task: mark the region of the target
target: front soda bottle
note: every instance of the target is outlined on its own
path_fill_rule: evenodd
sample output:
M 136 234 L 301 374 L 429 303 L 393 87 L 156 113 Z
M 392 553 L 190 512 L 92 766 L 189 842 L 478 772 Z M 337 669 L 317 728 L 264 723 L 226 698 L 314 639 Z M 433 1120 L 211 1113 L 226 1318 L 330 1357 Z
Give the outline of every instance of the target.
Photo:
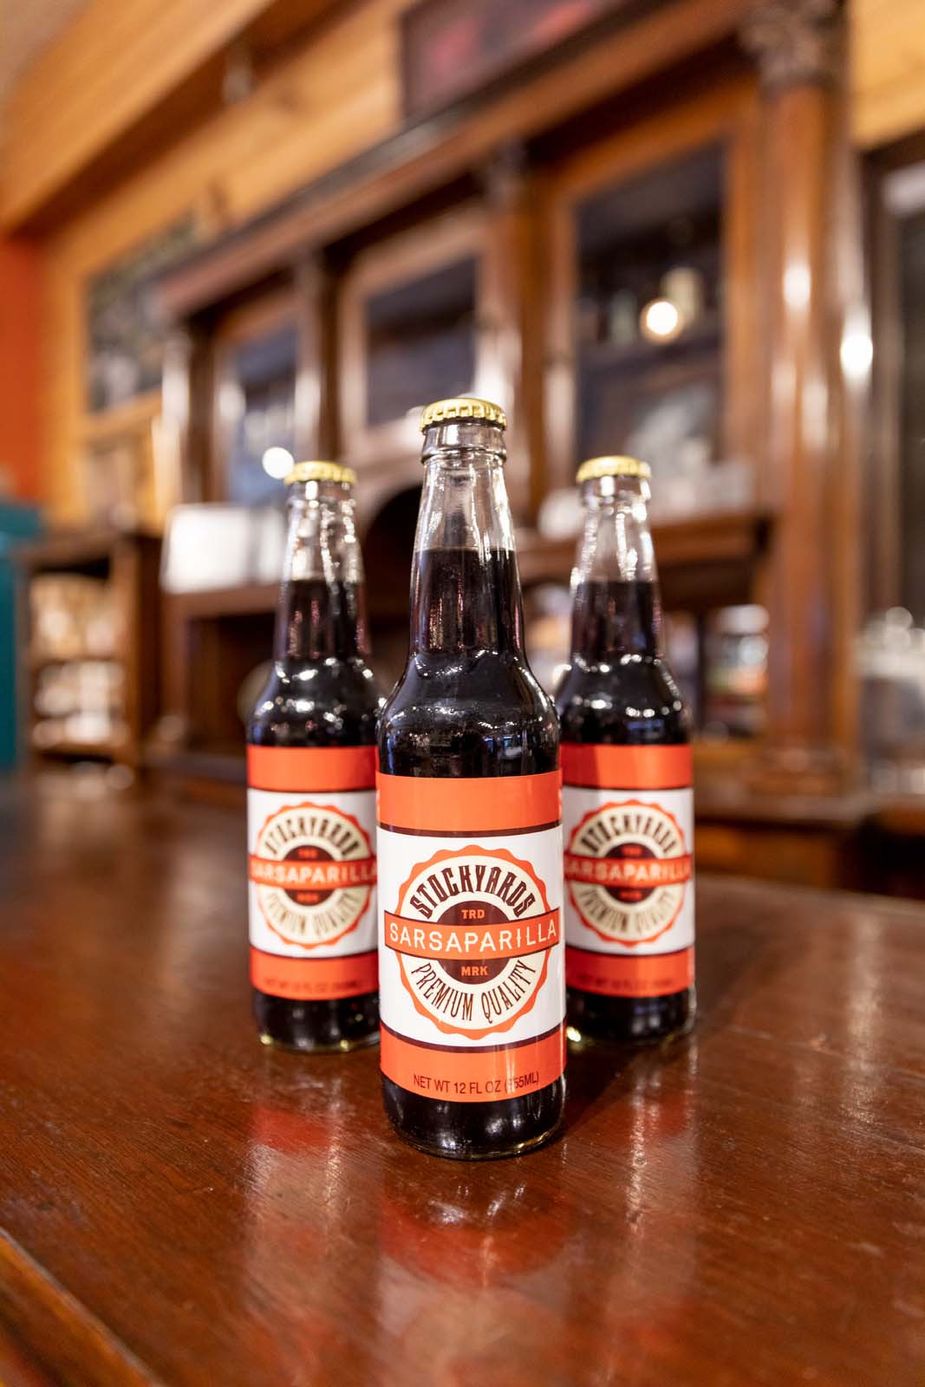
M 428 1152 L 455 1158 L 496 1157 L 529 1149 L 550 1136 L 560 1121 L 564 1096 L 564 961 L 561 922 L 562 869 L 557 724 L 554 709 L 527 665 L 523 645 L 523 611 L 503 469 L 505 420 L 500 408 L 485 401 L 457 399 L 429 406 L 422 419 L 426 473 L 414 552 L 409 662 L 380 719 L 379 834 L 381 1061 L 386 1112 L 401 1135 Z
M 277 612 L 272 673 L 256 704 L 247 732 L 250 965 L 255 1016 L 261 1040 L 300 1050 L 346 1050 L 375 1041 L 378 1031 L 375 883 L 375 735 L 380 696 L 368 665 L 362 561 L 355 526 L 352 470 L 329 462 L 298 463 L 287 479 L 289 524 L 285 570 Z
M 572 658 L 556 692 L 562 740 L 566 944 L 569 1035 L 574 1038 L 631 1041 L 654 1039 L 688 1028 L 695 1013 L 692 765 L 688 716 L 661 650 L 661 615 L 654 553 L 647 515 L 649 467 L 632 458 L 595 458 L 578 470 L 586 521 L 573 576 Z

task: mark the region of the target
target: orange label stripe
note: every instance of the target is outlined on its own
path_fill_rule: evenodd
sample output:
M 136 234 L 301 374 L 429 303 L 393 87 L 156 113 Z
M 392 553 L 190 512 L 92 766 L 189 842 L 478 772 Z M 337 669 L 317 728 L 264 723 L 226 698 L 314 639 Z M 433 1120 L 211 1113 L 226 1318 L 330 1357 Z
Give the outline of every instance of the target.
M 247 746 L 247 782 L 250 787 L 269 791 L 305 793 L 317 793 L 371 789 L 375 787 L 376 751 L 374 746 L 339 748 L 294 748 Z
M 378 959 L 376 950 L 348 956 L 310 959 L 273 955 L 252 947 L 250 951 L 250 973 L 252 986 L 267 994 L 293 1000 L 333 1000 L 375 992 L 378 987 Z
M 269 859 L 251 854 L 248 859 L 248 877 L 257 884 L 275 886 L 287 890 L 331 890 L 367 886 L 376 883 L 376 858 L 350 859 L 338 861 L 284 860 Z
M 551 1034 L 522 1044 L 494 1049 L 448 1050 L 415 1044 L 395 1034 L 383 1026 L 381 1030 L 381 1067 L 384 1074 L 401 1088 L 436 1099 L 460 1102 L 481 1102 L 502 1100 L 535 1092 L 548 1086 L 562 1075 L 565 1065 L 565 1030 L 561 1026 Z
M 440 779 L 427 777 L 396 776 L 379 773 L 377 783 L 379 800 L 378 817 L 383 826 L 420 832 L 465 833 L 526 830 L 558 822 L 561 816 L 560 774 L 555 771 L 536 775 L 509 777 Z
M 519 921 L 480 925 L 430 926 L 420 921 L 385 912 L 385 944 L 396 952 L 420 958 L 462 961 L 505 959 L 547 950 L 557 943 L 559 938 L 559 911 L 555 910 Z
M 693 760 L 690 746 L 622 746 L 564 743 L 561 748 L 562 777 L 566 785 L 593 788 L 637 790 L 654 790 L 691 787 L 693 775 Z
M 615 997 L 650 997 L 670 995 L 691 988 L 694 982 L 694 946 L 668 954 L 636 955 L 631 956 L 594 952 L 566 946 L 566 983 L 568 988 Z
M 658 886 L 682 884 L 690 880 L 692 873 L 692 858 L 690 854 L 665 858 L 597 858 L 586 855 L 565 853 L 565 879 L 609 887 L 653 888 Z

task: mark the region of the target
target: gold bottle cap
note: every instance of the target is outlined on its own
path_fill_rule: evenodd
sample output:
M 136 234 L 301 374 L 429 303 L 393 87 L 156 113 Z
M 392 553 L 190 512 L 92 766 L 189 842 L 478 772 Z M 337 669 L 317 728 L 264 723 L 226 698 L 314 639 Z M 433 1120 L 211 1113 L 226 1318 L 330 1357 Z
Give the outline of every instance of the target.
M 458 397 L 433 402 L 423 410 L 420 427 L 422 432 L 434 424 L 455 420 L 479 420 L 499 425 L 504 430 L 507 426 L 507 418 L 501 407 L 490 401 L 473 397 Z
M 606 456 L 586 460 L 579 468 L 575 479 L 578 484 L 591 480 L 609 476 L 624 476 L 648 480 L 651 475 L 651 469 L 647 463 L 628 456 Z
M 351 486 L 355 485 L 357 480 L 356 473 L 352 468 L 330 461 L 303 461 L 295 464 L 285 478 L 286 485 L 309 482 L 336 482 Z

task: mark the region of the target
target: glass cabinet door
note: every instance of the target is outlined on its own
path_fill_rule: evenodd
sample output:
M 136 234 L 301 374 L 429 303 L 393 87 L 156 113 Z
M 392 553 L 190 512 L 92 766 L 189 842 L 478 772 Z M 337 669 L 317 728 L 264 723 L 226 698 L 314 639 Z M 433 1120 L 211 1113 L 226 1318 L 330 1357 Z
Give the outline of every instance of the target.
M 340 380 L 342 449 L 345 455 L 360 461 L 416 451 L 419 447 L 418 421 L 421 408 L 434 399 L 485 389 L 486 341 L 479 310 L 484 298 L 484 218 L 467 210 L 393 237 L 360 253 L 345 276 L 341 298 Z
M 653 115 L 564 158 L 549 174 L 545 191 L 549 278 L 545 426 L 551 487 L 570 488 L 580 461 L 595 456 L 625 454 L 646 460 L 652 468 L 652 512 L 664 556 L 662 586 L 667 614 L 666 645 L 699 733 L 724 741 L 754 737 L 763 731 L 767 684 L 767 612 L 763 606 L 758 549 L 747 548 L 767 494 L 760 422 L 764 408 L 758 261 L 757 128 L 754 91 L 733 84 Z M 718 512 L 737 512 L 747 542 L 728 566 L 717 556 L 712 522 Z
M 213 430 L 209 488 L 212 498 L 245 505 L 278 504 L 282 493 L 279 480 L 286 470 L 286 458 L 293 458 L 297 450 L 296 389 L 299 361 L 299 336 L 292 305 L 288 303 L 258 303 L 229 317 L 216 333 L 214 355 Z
M 227 497 L 231 501 L 243 504 L 257 504 L 279 500 L 279 478 L 265 470 L 264 461 L 271 448 L 295 454 L 294 412 L 297 335 L 295 326 L 287 326 L 238 347 L 232 360 L 238 389 L 238 405 L 230 432 L 226 466 Z
M 582 458 L 623 453 L 645 459 L 653 468 L 655 505 L 664 514 L 680 515 L 714 507 L 751 504 L 756 493 L 756 451 L 749 427 L 759 411 L 756 312 L 742 286 L 753 282 L 755 235 L 748 191 L 748 124 L 735 93 L 668 113 L 581 151 L 550 179 L 550 325 L 547 428 L 554 481 L 566 486 Z
M 722 150 L 713 146 L 593 194 L 577 206 L 578 296 L 575 306 L 577 401 L 576 442 L 580 458 L 616 452 L 647 459 L 663 486 L 677 485 L 723 455 L 721 423 L 723 334 L 722 321 L 723 271 L 721 253 Z
M 470 256 L 421 277 L 402 282 L 371 295 L 365 304 L 366 330 L 365 389 L 367 422 L 372 428 L 392 423 L 444 394 L 448 396 L 469 393 L 474 385 L 476 364 L 475 309 L 477 290 L 477 261 Z

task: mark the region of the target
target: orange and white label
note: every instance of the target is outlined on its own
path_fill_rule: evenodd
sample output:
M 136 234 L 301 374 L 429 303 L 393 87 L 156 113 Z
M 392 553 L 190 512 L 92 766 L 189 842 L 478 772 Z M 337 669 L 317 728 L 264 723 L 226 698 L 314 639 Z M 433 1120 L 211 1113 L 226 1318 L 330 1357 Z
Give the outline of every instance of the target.
M 377 975 L 375 928 L 375 752 L 373 747 L 316 749 L 248 747 L 248 875 L 252 984 L 264 993 L 296 1000 L 329 1000 L 376 991 Z
M 564 1066 L 564 943 L 562 931 L 562 865 L 558 774 L 537 776 L 471 781 L 379 776 L 379 884 L 380 1012 L 383 1024 L 381 1061 L 384 1074 L 410 1091 L 449 1101 L 491 1101 L 538 1091 L 560 1076 Z M 499 821 L 499 804 L 506 809 L 507 827 Z
M 689 988 L 693 982 L 694 939 L 692 762 L 689 746 L 655 747 L 588 746 L 568 744 L 562 747 L 566 898 L 567 981 L 570 987 L 612 996 L 639 997 L 666 995 Z

